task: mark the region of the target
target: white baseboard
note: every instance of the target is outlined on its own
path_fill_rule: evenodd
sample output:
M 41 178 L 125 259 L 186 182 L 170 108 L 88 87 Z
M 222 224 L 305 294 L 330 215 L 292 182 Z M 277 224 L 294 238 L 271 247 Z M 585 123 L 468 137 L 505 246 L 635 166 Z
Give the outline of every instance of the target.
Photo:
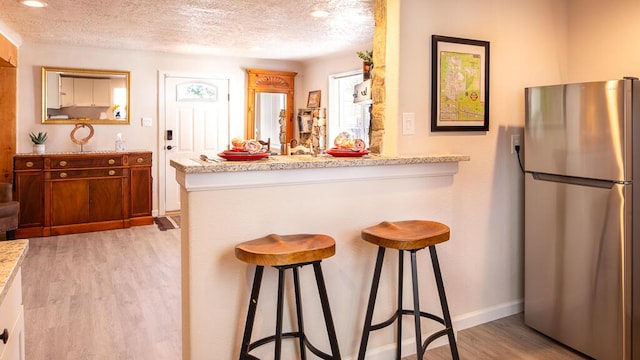
M 523 299 L 520 299 L 488 308 L 472 312 L 458 316 L 452 319 L 455 331 L 459 331 L 499 319 L 508 316 L 516 314 L 523 311 Z
M 499 319 L 508 316 L 516 314 L 523 311 L 523 298 L 506 303 L 460 315 L 453 318 L 453 324 L 457 339 L 457 332 L 469 328 Z M 367 349 L 366 356 L 366 360 L 386 360 L 395 358 L 395 343 L 393 343 L 373 348 Z M 403 356 L 408 356 L 415 353 L 415 339 L 408 339 L 402 343 L 403 352 Z M 447 345 L 448 347 L 448 340 L 444 337 L 440 337 L 429 345 L 429 349 Z M 343 358 L 346 360 L 352 360 L 358 358 L 356 353 L 353 356 Z M 430 334 L 423 334 L 424 340 Z

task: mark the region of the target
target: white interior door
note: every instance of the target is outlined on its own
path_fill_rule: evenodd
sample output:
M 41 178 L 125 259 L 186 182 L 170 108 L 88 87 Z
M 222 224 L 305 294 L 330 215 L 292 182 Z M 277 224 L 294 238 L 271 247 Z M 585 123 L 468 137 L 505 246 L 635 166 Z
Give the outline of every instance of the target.
M 227 148 L 229 141 L 229 79 L 218 79 L 168 76 L 164 76 L 164 90 L 165 118 L 162 143 L 164 143 L 164 190 L 161 185 L 160 191 L 164 191 L 164 212 L 180 210 L 180 189 L 175 177 L 175 169 L 170 166 L 170 160 L 180 158 L 197 158 L 202 154 L 213 155 Z

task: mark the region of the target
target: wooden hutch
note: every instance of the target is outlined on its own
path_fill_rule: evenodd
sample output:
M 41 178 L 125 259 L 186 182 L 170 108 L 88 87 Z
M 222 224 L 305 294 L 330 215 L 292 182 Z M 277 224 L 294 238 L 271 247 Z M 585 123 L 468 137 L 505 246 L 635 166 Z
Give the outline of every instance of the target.
M 19 237 L 47 236 L 125 228 L 132 226 L 152 224 L 152 180 L 151 171 L 152 153 L 146 151 L 134 152 L 55 153 L 42 155 L 30 154 L 19 154 L 14 157 L 14 197 L 20 204 L 19 228 L 15 234 Z

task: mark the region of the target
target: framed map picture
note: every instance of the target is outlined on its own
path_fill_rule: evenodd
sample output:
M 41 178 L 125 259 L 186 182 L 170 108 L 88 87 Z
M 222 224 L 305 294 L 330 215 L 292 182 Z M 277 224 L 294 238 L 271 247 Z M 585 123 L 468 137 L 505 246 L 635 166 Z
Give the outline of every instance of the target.
M 489 131 L 489 42 L 483 41 L 432 35 L 432 52 L 431 131 Z

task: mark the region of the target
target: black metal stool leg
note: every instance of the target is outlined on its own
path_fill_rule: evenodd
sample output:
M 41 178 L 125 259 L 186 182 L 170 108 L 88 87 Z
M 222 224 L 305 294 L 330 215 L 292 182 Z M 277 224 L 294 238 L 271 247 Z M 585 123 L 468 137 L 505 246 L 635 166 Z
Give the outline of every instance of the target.
M 385 249 L 384 247 L 379 247 L 372 283 L 370 295 L 368 303 L 360 346 L 358 356 L 358 360 L 364 360 L 370 332 L 373 315 L 373 313 L 377 295 L 380 277 L 384 257 Z
M 397 321 L 397 335 L 396 356 L 396 360 L 401 360 L 402 356 L 402 333 L 403 295 L 403 281 L 404 277 L 403 273 L 404 265 L 404 250 L 398 251 L 399 255 L 398 264 L 398 286 L 397 309 L 398 314 Z
M 313 263 L 314 270 L 320 298 L 323 310 L 325 322 L 329 339 L 332 355 L 334 360 L 338 360 L 341 359 L 335 328 L 332 317 L 325 283 L 320 262 L 318 261 Z
M 300 290 L 299 274 L 298 267 L 293 267 L 294 286 L 295 294 L 296 308 L 298 328 L 300 352 L 301 360 L 305 360 L 307 359 L 306 355 L 305 334 L 303 318 L 302 303 L 301 299 Z
M 438 291 L 448 338 L 453 360 L 458 360 L 459 356 L 451 319 L 449 311 L 439 264 L 436 252 L 435 246 L 430 246 L 429 249 L 436 282 Z
M 281 360 L 282 335 L 283 319 L 283 311 L 284 293 L 285 269 L 281 268 L 278 268 L 278 284 L 277 307 L 276 332 L 275 337 L 275 341 L 274 360 Z
M 239 358 L 240 360 L 249 359 L 248 351 L 249 346 L 251 342 L 251 336 L 253 328 L 258 300 L 260 290 L 264 267 L 262 266 L 256 266 L 252 288 L 251 297 L 250 296 L 248 311 L 247 316 L 240 354 Z
M 415 337 L 417 353 L 417 359 L 422 359 L 423 355 L 422 344 L 421 321 L 419 298 L 418 281 L 417 265 L 416 254 L 416 250 L 410 250 L 411 259 L 412 275 L 413 293 L 413 297 L 415 332 Z

